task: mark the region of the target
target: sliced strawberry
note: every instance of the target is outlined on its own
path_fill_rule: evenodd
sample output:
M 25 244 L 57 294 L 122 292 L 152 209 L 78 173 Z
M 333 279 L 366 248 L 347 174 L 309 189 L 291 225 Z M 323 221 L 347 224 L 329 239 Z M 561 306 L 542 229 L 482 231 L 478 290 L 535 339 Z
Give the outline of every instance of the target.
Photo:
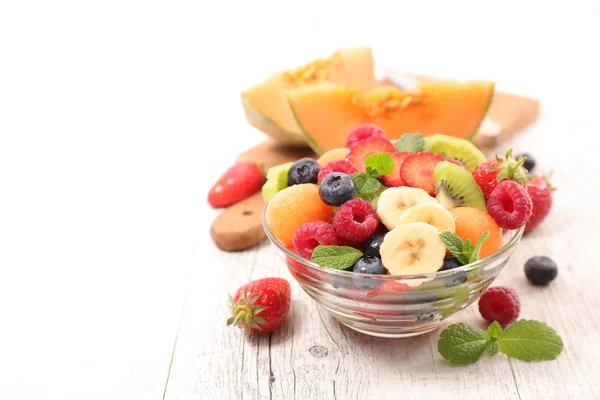
M 348 160 L 357 167 L 359 171 L 366 171 L 366 166 L 364 160 L 367 157 L 372 153 L 385 152 L 393 153 L 395 150 L 394 145 L 388 140 L 384 138 L 375 136 L 377 137 L 371 137 L 362 140 L 353 146 L 348 156 Z
M 405 159 L 410 156 L 414 154 L 410 152 L 398 152 L 390 154 L 393 158 L 394 168 L 390 174 L 384 175 L 381 176 L 382 181 L 385 186 L 390 187 L 395 187 L 404 186 L 405 184 L 400 176 L 400 172 L 401 166 Z
M 383 282 L 375 289 L 367 293 L 367 297 L 371 298 L 377 296 L 384 294 L 395 294 L 410 291 L 411 287 L 405 284 L 402 284 L 395 281 L 388 280 Z
M 441 156 L 434 153 L 423 152 L 421 153 L 417 153 L 406 158 L 402 164 L 400 172 L 401 178 L 407 186 L 423 189 L 431 195 L 435 195 L 434 189 L 433 170 L 437 163 L 446 160 Z

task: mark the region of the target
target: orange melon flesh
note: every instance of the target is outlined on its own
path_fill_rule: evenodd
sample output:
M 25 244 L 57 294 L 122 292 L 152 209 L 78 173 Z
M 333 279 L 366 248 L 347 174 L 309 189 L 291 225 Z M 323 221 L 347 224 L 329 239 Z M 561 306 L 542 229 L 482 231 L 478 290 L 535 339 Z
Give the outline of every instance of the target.
M 241 96 L 246 118 L 250 124 L 277 140 L 285 144 L 306 146 L 306 141 L 300 128 L 290 108 L 288 100 L 288 91 L 300 87 L 310 87 L 325 82 L 333 82 L 359 88 L 365 91 L 371 91 L 375 86 L 374 65 L 370 48 L 353 48 L 339 50 L 329 58 L 319 59 L 294 70 L 278 72 L 257 85 L 243 92 Z
M 365 94 L 360 89 L 327 83 L 316 86 L 299 88 L 289 91 L 288 98 L 297 121 L 315 152 L 319 154 L 334 148 L 343 147 L 348 133 L 358 125 L 368 123 L 380 126 L 390 140 L 399 138 L 402 134 L 419 132 L 425 136 L 440 133 L 451 136 L 469 139 L 475 134 L 487 111 L 493 97 L 495 83 L 489 82 L 472 81 L 463 83 L 453 82 L 445 83 L 422 83 L 418 92 L 403 91 L 393 86 L 381 86 Z

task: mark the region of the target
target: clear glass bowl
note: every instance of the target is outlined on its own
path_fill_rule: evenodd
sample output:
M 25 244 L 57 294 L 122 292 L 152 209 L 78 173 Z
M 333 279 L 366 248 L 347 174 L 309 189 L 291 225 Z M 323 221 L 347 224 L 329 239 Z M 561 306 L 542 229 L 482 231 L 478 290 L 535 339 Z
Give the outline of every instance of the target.
M 392 338 L 411 337 L 437 329 L 446 320 L 476 301 L 497 276 L 509 259 L 523 235 L 524 227 L 515 230 L 503 232 L 504 246 L 495 253 L 478 261 L 452 270 L 420 275 L 369 275 L 324 268 L 292 252 L 272 235 L 265 221 L 265 214 L 263 211 L 263 227 L 269 239 L 279 250 L 290 272 L 306 293 L 344 325 L 352 329 L 368 335 Z M 414 286 L 419 282 L 424 282 L 415 287 L 410 287 L 411 282 Z

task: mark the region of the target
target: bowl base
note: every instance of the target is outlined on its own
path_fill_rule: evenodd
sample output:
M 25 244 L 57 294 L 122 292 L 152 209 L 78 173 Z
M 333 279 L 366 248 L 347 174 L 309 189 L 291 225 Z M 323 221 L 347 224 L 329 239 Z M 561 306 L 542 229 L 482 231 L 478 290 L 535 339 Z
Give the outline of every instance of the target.
M 373 331 L 369 330 L 365 330 L 351 324 L 338 319 L 341 324 L 353 330 L 366 335 L 371 336 L 385 338 L 406 338 L 418 336 L 431 332 L 439 328 L 442 324 L 435 326 L 430 326 L 420 330 L 398 332 L 390 333 Z

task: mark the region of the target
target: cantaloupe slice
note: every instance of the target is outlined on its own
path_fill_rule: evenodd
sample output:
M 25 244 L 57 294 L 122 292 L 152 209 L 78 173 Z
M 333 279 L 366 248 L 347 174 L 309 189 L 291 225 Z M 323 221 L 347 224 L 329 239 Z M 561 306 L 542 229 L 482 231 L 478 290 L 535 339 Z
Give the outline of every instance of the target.
M 302 87 L 308 87 L 325 82 L 333 82 L 354 87 L 366 91 L 372 90 L 376 84 L 373 59 L 371 49 L 366 47 L 339 50 L 330 57 L 323 59 L 318 59 L 296 69 L 277 73 L 255 86 L 241 93 L 242 102 L 247 120 L 252 125 L 280 142 L 290 145 L 301 145 L 306 146 L 306 141 L 289 106 L 287 92 L 291 89 Z
M 494 83 L 477 81 L 466 82 L 422 83 L 418 91 L 403 91 L 393 86 L 381 86 L 365 94 L 358 88 L 328 83 L 295 89 L 288 92 L 288 99 L 297 121 L 315 152 L 319 154 L 334 148 L 343 147 L 348 133 L 358 125 L 366 123 L 374 124 L 382 128 L 389 139 L 396 139 L 405 133 L 414 133 L 419 132 L 425 136 L 440 133 L 451 136 L 470 139 L 477 130 L 487 111 L 494 93 Z

